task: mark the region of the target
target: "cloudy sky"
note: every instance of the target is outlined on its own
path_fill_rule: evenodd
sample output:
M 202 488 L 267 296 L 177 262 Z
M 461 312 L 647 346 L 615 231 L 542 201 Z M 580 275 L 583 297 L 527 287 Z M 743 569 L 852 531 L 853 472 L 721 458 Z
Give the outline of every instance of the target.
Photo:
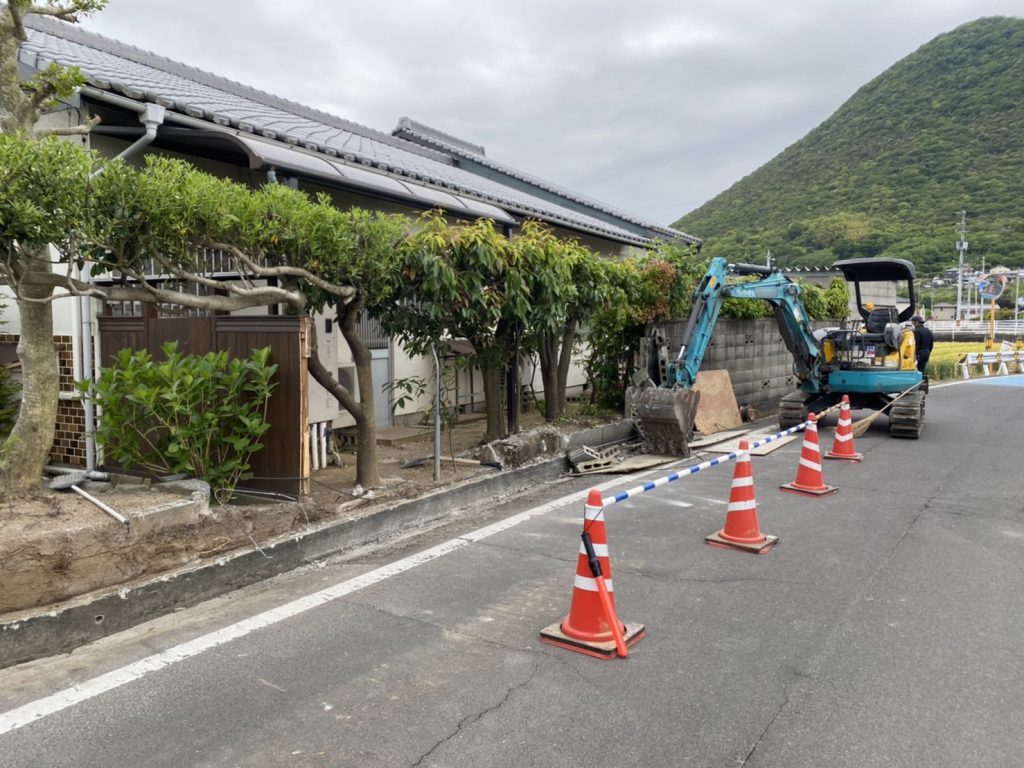
M 580 0 L 378 0 L 110 0 L 109 8 L 85 22 L 85 28 L 388 133 L 404 115 L 483 146 L 490 158 L 663 224 L 671 223 L 762 165 L 828 117 L 861 86 L 939 34 L 983 16 L 1024 14 L 1021 0 L 666 0 L 587 2 Z

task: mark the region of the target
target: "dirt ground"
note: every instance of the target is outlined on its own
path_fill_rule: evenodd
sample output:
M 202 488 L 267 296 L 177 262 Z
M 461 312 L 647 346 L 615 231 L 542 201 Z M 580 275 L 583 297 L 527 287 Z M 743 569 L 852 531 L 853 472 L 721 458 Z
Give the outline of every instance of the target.
M 152 576 L 301 529 L 315 523 L 362 513 L 375 505 L 385 505 L 498 471 L 479 462 L 486 422 L 478 418 L 442 432 L 441 480 L 434 481 L 433 432 L 428 427 L 396 444 L 378 444 L 379 488 L 355 488 L 355 455 L 340 452 L 341 464 L 314 471 L 311 496 L 299 503 L 243 498 L 228 504 L 210 503 L 209 512 L 165 527 L 142 525 L 141 513 L 154 508 L 181 505 L 191 497 L 186 490 L 168 492 L 155 486 L 88 484 L 87 491 L 133 522 L 124 526 L 72 490 L 41 490 L 34 499 L 14 501 L 0 498 L 0 566 L 3 588 L 0 592 L 0 618 L 13 619 L 85 593 Z M 521 432 L 495 448 L 504 465 L 517 465 L 518 445 L 539 435 L 554 449 L 558 436 L 617 419 L 569 419 L 556 425 L 546 425 L 535 409 L 522 415 Z

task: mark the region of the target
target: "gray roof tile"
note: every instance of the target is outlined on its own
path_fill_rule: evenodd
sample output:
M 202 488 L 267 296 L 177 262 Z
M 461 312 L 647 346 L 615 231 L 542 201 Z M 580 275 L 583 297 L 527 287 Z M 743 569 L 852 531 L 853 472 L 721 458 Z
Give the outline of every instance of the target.
M 531 215 L 554 223 L 601 235 L 621 242 L 647 242 L 651 236 L 695 240 L 688 236 L 596 202 L 485 158 L 482 148 L 430 129 L 414 141 L 390 135 L 258 90 L 53 19 L 31 16 L 26 23 L 28 38 L 18 55 L 23 64 L 39 68 L 49 61 L 78 66 L 93 87 L 113 91 L 133 99 L 153 101 L 169 109 L 215 124 L 305 147 L 417 181 L 459 191 L 465 195 L 485 200 L 515 213 Z M 457 167 L 454 155 L 468 157 L 514 179 L 549 193 L 548 199 Z M 422 133 L 425 127 L 408 121 L 409 133 Z M 574 204 L 568 207 L 550 199 L 552 194 Z M 579 211 L 580 206 L 588 207 L 596 213 L 595 217 Z M 620 226 L 608 221 L 609 216 L 622 222 Z

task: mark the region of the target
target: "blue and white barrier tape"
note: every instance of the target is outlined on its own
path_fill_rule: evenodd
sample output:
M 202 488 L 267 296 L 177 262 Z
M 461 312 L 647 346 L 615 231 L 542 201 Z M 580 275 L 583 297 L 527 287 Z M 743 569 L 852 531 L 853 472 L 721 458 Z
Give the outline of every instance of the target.
M 810 422 L 806 421 L 793 427 L 770 436 L 749 443 L 749 449 L 745 451 L 739 451 L 720 456 L 708 461 L 619 493 L 611 497 L 602 498 L 602 505 L 606 507 L 612 504 L 621 502 L 633 496 L 653 490 L 658 487 L 725 462 L 736 460 L 741 455 L 748 454 L 754 449 L 806 428 Z

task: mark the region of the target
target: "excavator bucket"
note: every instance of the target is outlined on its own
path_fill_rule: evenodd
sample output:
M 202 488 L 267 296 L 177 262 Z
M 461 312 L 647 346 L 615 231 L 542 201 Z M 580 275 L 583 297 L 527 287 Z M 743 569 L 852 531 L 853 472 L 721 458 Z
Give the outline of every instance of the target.
M 694 422 L 700 397 L 700 393 L 691 389 L 674 389 L 650 387 L 640 391 L 636 399 L 634 408 L 645 443 L 646 448 L 650 453 L 685 457 L 690 455 L 689 447 L 693 434 Z

